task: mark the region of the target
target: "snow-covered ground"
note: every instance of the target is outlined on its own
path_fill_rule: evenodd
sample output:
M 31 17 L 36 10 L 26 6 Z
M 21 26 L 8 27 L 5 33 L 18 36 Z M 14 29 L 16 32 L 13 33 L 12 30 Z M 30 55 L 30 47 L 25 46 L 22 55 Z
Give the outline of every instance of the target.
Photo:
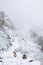
M 27 40 L 23 34 L 19 31 L 13 27 L 12 26 L 14 25 L 9 25 L 11 26 L 4 24 L 0 27 L 0 65 L 37 65 L 35 64 L 40 65 L 41 62 L 40 61 L 41 52 L 40 51 L 40 46 L 36 44 L 30 40 Z M 6 23 L 6 20 L 5 21 Z M 0 20 L 0 22 L 1 22 L 1 21 Z M 10 23 L 11 23 L 11 22 L 10 21 Z

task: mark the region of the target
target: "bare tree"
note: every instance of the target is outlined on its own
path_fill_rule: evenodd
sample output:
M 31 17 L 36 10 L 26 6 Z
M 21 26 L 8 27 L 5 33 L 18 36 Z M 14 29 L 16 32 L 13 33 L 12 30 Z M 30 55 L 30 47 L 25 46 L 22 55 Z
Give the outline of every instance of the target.
M 12 21 L 11 23 L 11 21 L 8 16 L 9 15 L 5 15 L 4 11 L 0 11 L 0 27 L 3 28 L 1 27 L 5 26 L 12 29 L 16 30 L 16 28 L 13 23 Z
M 0 26 L 1 28 L 3 24 L 4 25 L 5 20 L 3 19 L 5 19 L 5 15 L 3 11 L 0 11 Z

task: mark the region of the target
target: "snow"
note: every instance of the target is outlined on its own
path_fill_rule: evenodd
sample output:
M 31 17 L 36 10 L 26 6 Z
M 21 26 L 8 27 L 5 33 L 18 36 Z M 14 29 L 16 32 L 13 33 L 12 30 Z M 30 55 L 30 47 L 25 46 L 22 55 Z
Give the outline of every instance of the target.
M 38 45 L 33 42 L 31 42 L 31 41 L 26 39 L 24 35 L 16 29 L 16 30 L 13 29 L 5 25 L 4 24 L 0 30 L 0 65 L 37 65 L 35 64 L 40 65 L 41 61 L 40 63 L 40 54 L 41 56 L 40 47 Z M 26 57 L 26 58 L 23 59 L 23 56 L 25 53 Z M 31 62 L 31 60 L 32 60 L 32 61 Z
M 13 57 L 13 56 L 12 52 L 14 52 L 10 50 L 9 52 L 4 52 L 4 56 L 3 63 L 4 61 L 3 65 L 10 65 L 8 64 L 13 65 L 37 65 L 35 64 L 40 65 L 40 62 L 38 60 L 32 61 L 34 62 L 29 62 L 29 59 L 31 58 L 24 59 L 22 58 L 22 54 L 19 52 L 17 52 L 17 57 Z M 6 54 L 5 55 L 5 53 L 6 53 Z
M 8 29 L 7 30 L 5 29 L 6 31 L 5 31 L 10 37 L 11 39 L 12 46 L 11 47 L 9 47 L 9 49 L 3 52 L 2 54 L 0 54 L 0 55 L 2 55 L 3 58 L 2 60 L 2 64 L 1 64 L 1 62 L 0 62 L 0 65 L 9 65 L 10 64 L 10 65 L 36 65 L 37 64 L 37 65 L 40 65 L 40 63 L 39 60 L 36 60 L 38 54 L 39 55 L 38 57 L 40 56 L 39 54 L 40 54 L 40 49 L 38 48 L 38 45 L 37 45 L 31 42 L 31 41 L 27 41 L 25 40 L 26 41 L 22 40 L 22 37 L 21 37 L 23 35 L 19 34 L 16 38 L 16 35 L 14 34 L 14 32 L 12 32 L 13 31 Z M 22 58 L 23 54 L 26 54 L 27 55 L 27 59 L 24 59 Z M 13 53 L 15 51 L 17 53 L 17 56 L 16 57 L 13 56 Z M 9 45 L 9 43 L 3 43 L 3 44 L 6 44 L 6 45 L 4 45 L 4 48 L 5 48 L 5 46 L 7 47 L 7 44 Z M 4 42 L 6 42 L 7 39 L 5 39 L 6 37 L 4 39 L 2 42 L 4 41 Z M 29 62 L 30 60 L 33 60 L 33 62 Z M 3 37 L 2 37 L 2 32 L 1 35 L 0 35 L 2 38 L 0 40 L 2 39 Z M 34 56 L 34 55 L 36 55 Z M 35 57 L 36 56 L 36 58 Z M 3 33 L 4 34 L 4 33 Z M 4 35 L 5 36 L 5 35 Z M 1 42 L 1 41 L 0 42 Z M 3 46 L 3 45 L 2 45 Z

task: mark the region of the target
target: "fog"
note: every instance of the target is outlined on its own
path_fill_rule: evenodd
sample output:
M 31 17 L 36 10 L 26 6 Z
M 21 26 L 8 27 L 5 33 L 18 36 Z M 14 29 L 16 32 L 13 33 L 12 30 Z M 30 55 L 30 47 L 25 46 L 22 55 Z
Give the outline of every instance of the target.
M 0 11 L 5 11 L 5 12 L 9 17 L 16 27 L 20 30 L 21 30 L 25 33 L 27 33 L 29 29 L 29 28 L 33 27 L 37 26 L 35 27 L 39 27 L 43 28 L 43 0 L 0 0 Z

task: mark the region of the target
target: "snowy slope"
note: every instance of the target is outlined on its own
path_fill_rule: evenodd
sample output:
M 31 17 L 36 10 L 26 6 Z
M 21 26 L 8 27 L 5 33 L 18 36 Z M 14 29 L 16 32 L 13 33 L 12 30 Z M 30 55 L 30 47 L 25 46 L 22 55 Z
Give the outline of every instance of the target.
M 10 21 L 8 21 L 8 19 L 5 20 L 4 24 L 1 24 L 1 27 L 0 27 L 0 65 L 36 65 L 37 64 L 37 65 L 40 65 L 40 55 L 41 55 L 40 48 L 37 44 L 35 44 L 29 40 L 26 39 L 25 36 L 19 30 L 16 29 L 16 27 L 13 26 Z M 1 22 L 2 20 L 0 22 Z M 7 23 L 7 22 L 9 22 Z M 9 23 L 9 24 L 8 23 Z

